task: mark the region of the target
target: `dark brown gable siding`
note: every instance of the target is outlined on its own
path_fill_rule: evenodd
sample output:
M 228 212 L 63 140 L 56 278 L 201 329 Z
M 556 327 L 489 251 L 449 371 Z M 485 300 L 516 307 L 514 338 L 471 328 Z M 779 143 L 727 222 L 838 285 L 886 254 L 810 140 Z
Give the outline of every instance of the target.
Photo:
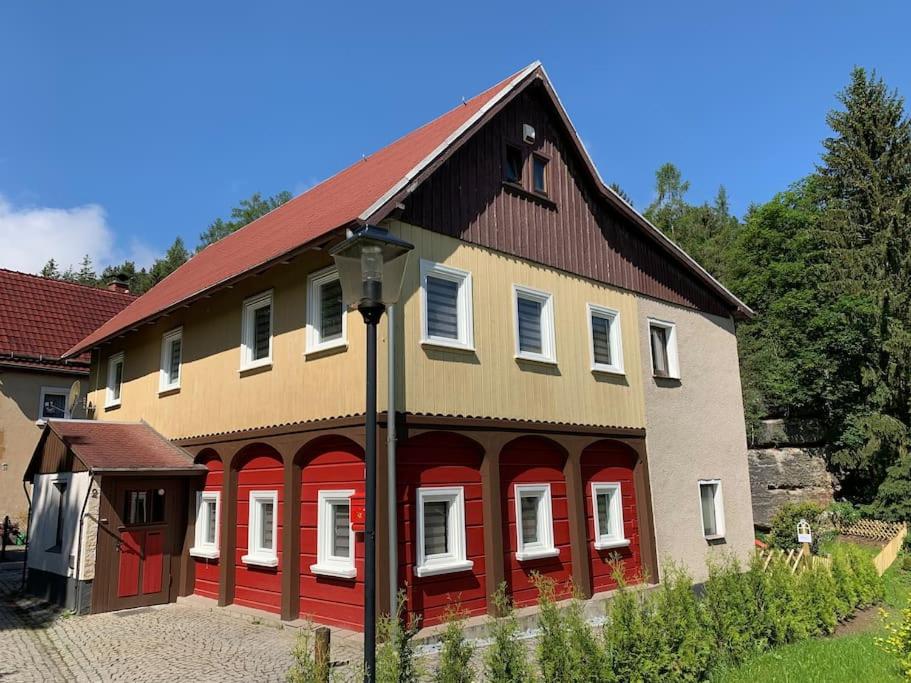
M 86 467 L 79 459 L 74 457 L 72 452 L 56 434 L 49 432 L 40 444 L 39 460 L 35 465 L 35 474 L 52 474 L 66 472 L 77 472 L 86 471 Z
M 521 93 L 419 187 L 406 201 L 402 221 L 659 299 L 721 315 L 730 315 L 730 308 L 612 208 L 597 193 L 540 84 L 534 84 Z M 503 185 L 502 163 L 506 141 L 515 142 L 524 153 L 523 184 L 531 189 L 531 151 L 548 156 L 548 201 Z M 522 123 L 529 123 L 536 129 L 536 143 L 532 147 L 521 142 Z

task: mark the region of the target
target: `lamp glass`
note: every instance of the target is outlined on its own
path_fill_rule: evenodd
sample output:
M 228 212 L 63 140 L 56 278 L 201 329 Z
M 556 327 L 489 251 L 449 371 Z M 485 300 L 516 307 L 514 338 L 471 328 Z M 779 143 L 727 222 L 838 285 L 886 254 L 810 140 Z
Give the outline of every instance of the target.
M 342 287 L 343 301 L 347 308 L 352 308 L 364 303 L 381 303 L 387 306 L 395 303 L 400 297 L 407 256 L 414 246 L 391 235 L 386 230 L 369 226 L 356 233 L 332 250 Z

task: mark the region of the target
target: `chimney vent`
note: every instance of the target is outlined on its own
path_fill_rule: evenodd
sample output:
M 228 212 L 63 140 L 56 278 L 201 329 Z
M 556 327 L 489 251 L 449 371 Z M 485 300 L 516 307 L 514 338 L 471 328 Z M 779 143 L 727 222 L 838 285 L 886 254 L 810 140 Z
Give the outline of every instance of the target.
M 110 291 L 126 294 L 130 294 L 129 281 L 128 277 L 125 273 L 121 272 L 113 277 L 105 288 Z

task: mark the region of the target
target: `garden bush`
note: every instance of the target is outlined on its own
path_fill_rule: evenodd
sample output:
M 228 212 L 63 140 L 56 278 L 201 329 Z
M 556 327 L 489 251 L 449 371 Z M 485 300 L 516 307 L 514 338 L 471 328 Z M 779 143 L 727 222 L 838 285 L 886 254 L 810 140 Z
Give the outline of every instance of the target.
M 475 680 L 474 672 L 471 662 L 474 652 L 474 647 L 467 640 L 464 633 L 465 616 L 457 604 L 449 608 L 444 616 L 444 622 L 445 626 L 442 637 L 442 646 L 439 664 L 434 679 L 438 683 L 470 683 Z
M 772 518 L 770 523 L 771 529 L 766 539 L 771 547 L 787 551 L 798 547 L 797 536 L 797 524 L 802 519 L 806 519 L 814 530 L 823 511 L 821 507 L 814 503 L 786 503 Z M 814 542 L 812 550 L 816 553 L 818 541 L 818 534 L 814 532 Z
M 654 657 L 659 680 L 684 682 L 699 681 L 708 669 L 713 651 L 705 626 L 700 617 L 700 606 L 691 578 L 686 571 L 669 562 L 664 569 L 664 578 L 662 584 L 650 597 L 652 604 L 652 621 L 659 631 L 653 641 L 655 645 Z
M 404 591 L 398 594 L 398 607 L 396 615 L 388 615 L 380 619 L 377 625 L 378 645 L 376 649 L 376 680 L 380 683 L 415 683 L 419 678 L 419 672 L 415 658 L 414 638 L 420 628 L 420 619 L 412 614 L 408 613 Z
M 501 583 L 492 599 L 496 610 L 501 616 L 491 621 L 490 632 L 492 642 L 485 654 L 484 663 L 487 680 L 499 683 L 522 683 L 535 680 L 528 662 L 528 653 L 523 641 L 517 640 L 520 634 L 517 620 L 514 613 L 510 599 L 507 595 L 505 583 Z
M 805 610 L 811 635 L 827 635 L 833 633 L 838 621 L 838 603 L 836 593 L 836 586 L 830 570 L 824 566 L 818 565 L 806 569 L 798 575 L 798 590 L 802 598 L 803 609 Z
M 708 579 L 705 584 L 701 610 L 710 639 L 719 659 L 730 665 L 741 663 L 747 656 L 761 649 L 764 645 L 760 640 L 765 629 L 762 622 L 761 604 L 758 600 L 762 582 L 757 569 L 744 573 L 736 559 L 728 558 L 721 562 L 710 562 Z
M 324 683 L 329 677 L 328 662 L 317 662 L 314 656 L 313 645 L 314 639 L 312 626 L 308 625 L 300 631 L 292 655 L 294 662 L 286 677 L 287 683 Z

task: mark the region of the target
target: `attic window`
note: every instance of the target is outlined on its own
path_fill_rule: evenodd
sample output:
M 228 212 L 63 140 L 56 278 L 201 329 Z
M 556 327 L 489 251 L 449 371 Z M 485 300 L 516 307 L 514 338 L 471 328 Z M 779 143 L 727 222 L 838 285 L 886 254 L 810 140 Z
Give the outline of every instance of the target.
M 504 181 L 512 183 L 521 184 L 522 180 L 522 150 L 507 144 L 505 154 Z
M 536 154 L 533 157 L 533 188 L 535 192 L 542 194 L 547 194 L 546 169 L 548 163 L 548 159 Z

